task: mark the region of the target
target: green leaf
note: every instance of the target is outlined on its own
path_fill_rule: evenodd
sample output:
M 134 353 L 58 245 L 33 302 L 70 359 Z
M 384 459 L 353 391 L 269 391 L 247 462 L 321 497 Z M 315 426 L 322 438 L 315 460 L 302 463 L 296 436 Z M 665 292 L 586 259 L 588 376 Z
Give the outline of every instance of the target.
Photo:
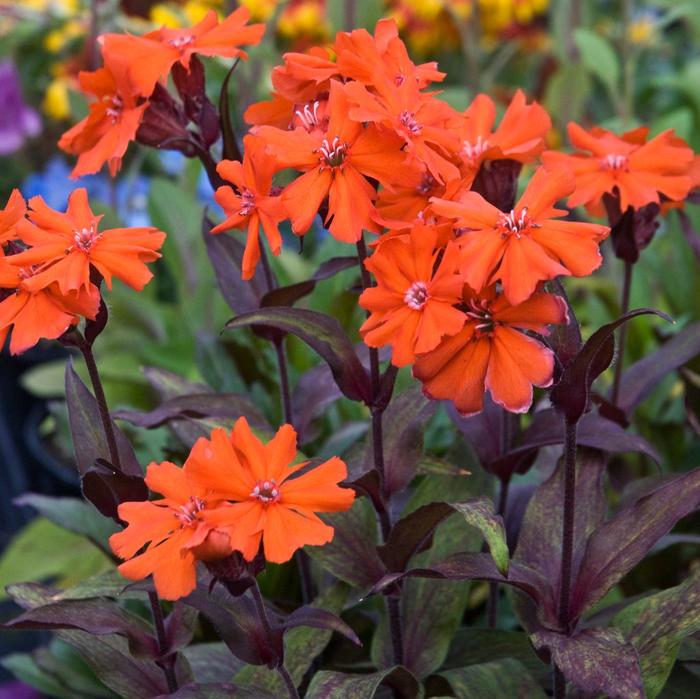
M 36 518 L 20 531 L 8 546 L 0 560 L 0 599 L 6 598 L 5 587 L 10 584 L 27 581 L 42 581 L 50 578 L 55 580 L 57 587 L 68 587 L 110 568 L 112 564 L 108 557 L 83 537 L 67 531 L 44 518 Z
M 628 606 L 614 618 L 612 625 L 621 630 L 625 636 L 635 647 L 639 655 L 643 681 L 647 699 L 654 699 L 663 688 L 671 672 L 682 640 L 700 630 L 700 574 L 697 573 L 680 585 L 642 599 Z
M 506 658 L 487 663 L 450 670 L 440 673 L 440 677 L 444 678 L 450 685 L 455 695 L 461 699 L 502 699 L 506 697 L 516 697 L 520 699 L 545 699 L 546 695 L 543 690 L 528 673 L 525 667 L 518 661 L 510 658 Z
M 403 668 L 397 667 L 369 674 L 361 675 L 327 671 L 318 672 L 313 678 L 304 699 L 373 699 L 380 685 L 384 684 L 391 687 L 395 690 L 394 696 L 404 699 L 413 699 L 418 696 L 419 686 L 414 677 Z
M 573 36 L 583 64 L 591 73 L 600 79 L 613 95 L 619 91 L 620 69 L 619 59 L 613 47 L 609 41 L 592 30 L 581 27 L 574 31 Z
M 489 498 L 481 497 L 462 503 L 451 503 L 452 508 L 461 514 L 469 525 L 477 528 L 483 535 L 489 546 L 490 552 L 500 572 L 507 576 L 509 560 L 509 554 L 502 517 L 494 513 L 493 503 Z

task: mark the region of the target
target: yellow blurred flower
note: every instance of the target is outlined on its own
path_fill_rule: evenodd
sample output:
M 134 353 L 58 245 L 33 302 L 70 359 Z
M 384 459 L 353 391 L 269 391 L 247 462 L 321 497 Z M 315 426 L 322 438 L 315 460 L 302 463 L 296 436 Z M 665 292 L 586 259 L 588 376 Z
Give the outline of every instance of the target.
M 277 29 L 279 35 L 286 39 L 295 39 L 320 40 L 326 38 L 330 34 L 323 0 L 301 0 L 297 2 L 291 2 L 285 7 L 278 20 Z
M 152 22 L 159 27 L 178 28 L 195 24 L 201 21 L 211 9 L 221 10 L 222 6 L 222 0 L 189 0 L 181 4 L 169 3 L 157 3 L 151 9 L 149 15 Z
M 42 104 L 42 111 L 49 117 L 56 120 L 64 120 L 70 117 L 69 80 L 64 76 L 57 76 L 51 82 L 46 90 Z
M 259 22 L 269 20 L 273 14 L 278 4 L 279 0 L 240 0 L 239 4 L 247 8 L 251 14 L 251 21 Z
M 549 6 L 549 0 L 478 0 L 479 8 L 479 16 L 482 29 L 485 34 L 494 36 L 499 34 L 513 25 L 529 25 L 538 17 L 545 14 Z
M 44 39 L 44 46 L 50 53 L 59 53 L 73 40 L 86 34 L 86 28 L 84 23 L 77 19 L 73 19 L 66 22 L 60 27 L 49 32 Z
M 649 15 L 639 15 L 627 28 L 627 35 L 632 44 L 642 47 L 652 46 L 658 40 L 658 29 L 653 17 Z

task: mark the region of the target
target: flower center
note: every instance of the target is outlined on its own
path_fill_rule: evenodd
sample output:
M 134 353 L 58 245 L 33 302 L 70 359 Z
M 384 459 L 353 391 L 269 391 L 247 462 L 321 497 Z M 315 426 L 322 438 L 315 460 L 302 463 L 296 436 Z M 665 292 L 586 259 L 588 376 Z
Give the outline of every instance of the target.
M 420 183 L 416 189 L 419 194 L 426 196 L 432 192 L 436 184 L 435 180 L 429 172 L 425 172 Z
M 601 159 L 601 169 L 609 171 L 627 171 L 629 162 L 627 156 L 616 154 L 608 154 Z
M 495 324 L 490 309 L 488 300 L 483 299 L 473 299 L 468 302 L 466 314 L 471 321 L 475 323 L 476 336 L 479 337 L 490 334 L 493 330 Z
M 117 93 L 109 97 L 107 101 L 106 114 L 114 124 L 117 122 L 121 114 L 123 106 L 123 100 Z
M 321 154 L 319 160 L 321 164 L 321 169 L 338 167 L 342 166 L 347 155 L 348 145 L 346 142 L 341 142 L 337 135 L 330 143 L 327 138 L 323 140 L 321 146 L 315 151 Z
M 399 117 L 399 121 L 403 128 L 413 135 L 419 134 L 422 130 L 422 125 L 415 119 L 415 115 L 413 112 L 403 111 Z
M 197 520 L 198 513 L 205 509 L 205 502 L 198 498 L 191 496 L 186 504 L 181 505 L 174 513 L 182 528 L 192 526 Z
M 25 280 L 31 278 L 36 272 L 38 268 L 34 265 L 18 269 L 18 275 L 21 280 Z
M 294 110 L 294 114 L 296 118 L 307 132 L 310 132 L 317 128 L 322 128 L 323 123 L 328 121 L 328 118 L 319 113 L 321 104 L 318 100 L 311 103 L 307 103 L 302 108 Z M 297 125 L 293 121 L 293 126 Z
M 480 135 L 479 135 L 474 143 L 464 140 L 462 147 L 462 153 L 465 159 L 466 160 L 473 164 L 476 163 L 489 146 L 489 142 Z
M 249 496 L 265 504 L 276 502 L 280 499 L 280 492 L 275 481 L 273 480 L 258 480 L 254 488 Z
M 179 50 L 183 49 L 194 42 L 194 35 L 182 35 L 169 40 L 167 43 L 175 48 Z
M 255 196 L 253 192 L 246 188 L 242 191 L 240 195 L 241 199 L 241 207 L 238 213 L 241 216 L 249 216 L 254 210 L 256 206 L 255 201 Z
M 426 283 L 422 281 L 416 281 L 409 287 L 404 296 L 404 303 L 410 308 L 414 310 L 420 310 L 426 303 L 429 297 L 428 287 Z
M 497 225 L 503 239 L 513 234 L 519 240 L 524 233 L 529 232 L 529 229 L 538 228 L 539 224 L 534 223 L 528 215 L 527 211 L 527 207 L 523 207 L 518 216 L 513 208 L 509 213 L 500 213 Z
M 95 225 L 93 223 L 88 227 L 84 227 L 81 229 L 76 229 L 73 231 L 74 237 L 74 247 L 75 247 L 84 252 L 89 252 L 92 246 L 99 236 L 97 233 Z

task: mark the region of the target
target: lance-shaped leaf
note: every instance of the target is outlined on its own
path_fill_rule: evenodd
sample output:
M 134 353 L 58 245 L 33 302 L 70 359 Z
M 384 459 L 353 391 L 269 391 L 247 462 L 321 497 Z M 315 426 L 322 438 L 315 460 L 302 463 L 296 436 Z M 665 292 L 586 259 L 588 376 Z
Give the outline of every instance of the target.
M 577 618 L 606 594 L 608 590 L 638 563 L 661 537 L 668 533 L 677 522 L 700 506 L 700 467 L 692 471 L 672 479 L 619 512 L 595 531 L 589 539 L 572 592 L 571 603 L 571 616 Z
M 216 629 L 220 637 L 235 656 L 252 665 L 266 665 L 276 667 L 283 659 L 283 630 L 267 630 L 263 625 L 256 611 L 255 605 L 247 594 L 232 598 L 219 584 L 209 593 L 206 581 L 202 580 L 194 591 L 182 600 L 185 604 L 193 606 L 209 620 Z
M 542 689 L 529 674 L 526 668 L 517 660 L 510 658 L 505 658 L 490 662 L 444 671 L 439 674 L 449 685 L 454 695 L 463 699 L 503 699 L 507 697 L 516 697 L 520 699 L 546 699 L 546 695 Z
M 637 316 L 645 314 L 654 314 L 673 322 L 669 316 L 655 309 L 641 308 L 629 312 L 614 321 L 603 326 L 589 338 L 574 359 L 564 368 L 560 380 L 550 393 L 550 399 L 555 408 L 571 423 L 576 423 L 588 409 L 592 383 L 612 362 L 615 347 L 614 332 L 620 325 Z
M 321 363 L 303 373 L 296 383 L 292 395 L 292 411 L 294 419 L 294 426 L 298 434 L 299 443 L 302 444 L 315 438 L 311 429 L 314 418 L 330 405 L 339 399 L 342 395 L 327 364 Z
M 347 335 L 339 323 L 333 318 L 314 311 L 281 307 L 269 307 L 239 315 L 228 322 L 225 327 L 232 329 L 254 325 L 263 325 L 296 335 L 318 353 L 328 364 L 339 388 L 348 398 L 369 404 L 371 399 L 371 387 L 368 373 L 360 361 Z
M 539 650 L 549 649 L 553 661 L 564 675 L 566 679 L 588 695 L 596 696 L 601 693 L 612 699 L 645 699 L 637 653 L 633 645 L 626 642 L 620 631 L 613 629 L 599 629 L 594 628 L 584 630 L 573 636 L 542 630 L 531 635 L 531 640 L 535 648 Z
M 335 257 L 323 262 L 310 278 L 300 282 L 268 291 L 262 298 L 260 303 L 261 307 L 292 306 L 297 301 L 312 292 L 318 282 L 327 279 L 344 270 L 357 266 L 358 262 L 356 256 L 347 256 L 343 257 Z
M 238 58 L 228 72 L 222 84 L 219 100 L 219 112 L 220 126 L 223 139 L 223 158 L 231 160 L 241 160 L 241 154 L 234 130 L 231 109 L 229 94 L 229 85 L 231 77 L 239 62 Z
M 326 610 L 310 606 L 305 606 L 295 610 L 290 614 L 284 617 L 275 624 L 275 628 L 286 630 L 293 629 L 299 627 L 309 627 L 313 628 L 333 631 L 342 635 L 355 644 L 360 646 L 362 645 L 360 640 L 352 628 L 336 615 Z
M 626 369 L 622 375 L 618 405 L 629 416 L 640 403 L 644 401 L 659 382 L 671 372 L 681 367 L 689 361 L 700 354 L 700 321 L 687 326 L 654 352 L 646 356 Z
M 66 367 L 65 382 L 66 401 L 72 438 L 78 470 L 81 475 L 85 475 L 99 459 L 110 460 L 110 454 L 99 417 L 97 401 L 77 374 L 69 360 Z M 126 475 L 141 478 L 143 473 L 130 443 L 112 421 L 118 448 L 121 470 Z
M 565 465 L 561 462 L 550 478 L 538 487 L 529 502 L 520 531 L 518 543 L 513 560 L 539 572 L 547 582 L 542 594 L 544 605 L 540 611 L 544 619 L 556 625 L 556 599 L 561 569 L 564 478 Z M 600 452 L 580 450 L 577 460 L 576 503 L 572 565 L 572 579 L 576 579 L 589 536 L 603 521 L 606 509 L 606 503 L 603 490 L 603 479 L 605 471 L 605 462 Z
M 340 580 L 360 589 L 369 588 L 386 573 L 386 569 L 376 550 L 377 538 L 376 516 L 366 498 L 357 498 L 349 511 L 323 516 L 324 521 L 334 527 L 334 536 L 331 542 L 321 547 L 308 547 L 308 555 Z
M 103 459 L 99 460 L 82 475 L 81 484 L 84 497 L 95 505 L 98 510 L 106 517 L 110 517 L 118 521 L 118 508 L 121 503 L 148 500 L 148 489 L 142 476 L 131 476 L 115 470 L 113 466 Z
M 339 672 L 323 671 L 317 673 L 313 678 L 305 696 L 308 699 L 372 699 L 381 685 L 389 687 L 394 691 L 394 696 L 398 699 L 416 699 L 419 695 L 419 685 L 416 679 L 404 668 L 399 666 L 369 674 L 347 674 Z
M 646 597 L 628 606 L 614 618 L 612 625 L 621 630 L 626 639 L 634 645 L 639 655 L 646 699 L 654 699 L 662 690 L 671 672 L 682 640 L 700 630 L 700 575 L 696 573 L 680 585 Z
M 204 393 L 200 394 L 178 396 L 167 400 L 151 411 L 145 412 L 130 410 L 120 410 L 115 412 L 115 417 L 125 420 L 140 427 L 153 428 L 174 420 L 188 419 L 225 418 L 232 421 L 241 416 L 246 416 L 252 427 L 262 430 L 270 430 L 270 426 L 265 418 L 250 400 L 244 396 L 233 393 L 222 393 L 218 394 Z
M 463 503 L 452 504 L 451 507 L 461 514 L 468 524 L 479 529 L 488 544 L 491 555 L 498 569 L 502 574 L 507 575 L 509 564 L 509 554 L 502 517 L 494 513 L 492 500 L 485 497 L 479 497 Z
M 228 305 L 235 313 L 240 314 L 258 308 L 261 300 L 266 290 L 266 285 L 262 271 L 259 266 L 251 279 L 245 282 L 242 278 L 241 266 L 245 247 L 238 239 L 225 233 L 211 234 L 211 223 L 205 219 L 202 229 L 206 250 L 214 270 L 218 287 L 224 299 Z

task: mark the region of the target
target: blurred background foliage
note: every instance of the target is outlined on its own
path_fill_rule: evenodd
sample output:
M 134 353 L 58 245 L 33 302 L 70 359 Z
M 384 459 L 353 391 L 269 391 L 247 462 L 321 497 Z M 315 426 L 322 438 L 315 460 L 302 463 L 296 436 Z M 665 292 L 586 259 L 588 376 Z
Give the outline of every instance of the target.
M 41 194 L 52 207 L 62 207 L 72 187 L 84 185 L 110 224 L 140 225 L 148 221 L 169 233 L 154 283 L 139 295 L 118 284 L 107 298 L 111 320 L 95 348 L 111 407 L 147 410 L 164 397 L 195 389 L 246 393 L 274 426 L 281 421 L 273 345 L 247 331 L 220 333 L 231 313 L 218 292 L 202 237 L 202 216 L 221 217 L 200 164 L 173 153 L 131 148 L 116 181 L 102 174 L 70 181 L 71 164 L 56 148 L 57 137 L 85 114 L 86 105 L 77 92 L 77 71 L 97 65 L 93 37 L 103 31 L 143 32 L 158 25 L 179 26 L 198 21 L 210 8 L 226 13 L 236 4 L 222 0 L 189 0 L 180 3 L 143 0 L 0 0 L 0 160 L 0 193 L 3 203 L 17 185 L 26 197 Z M 554 121 L 549 147 L 566 148 L 567 121 L 622 130 L 646 124 L 654 134 L 670 127 L 700 151 L 700 15 L 695 0 L 291 0 L 242 0 L 256 20 L 269 22 L 268 34 L 232 76 L 239 133 L 245 131 L 242 115 L 247 105 L 268 96 L 270 71 L 285 50 L 300 50 L 330 40 L 337 30 L 372 26 L 380 16 L 394 16 L 415 60 L 438 60 L 447 77 L 441 88 L 443 97 L 457 108 L 465 108 L 477 92 L 486 91 L 503 107 L 518 86 L 546 107 Z M 667 312 L 677 321 L 673 327 L 639 320 L 629 325 L 627 364 L 656 349 L 662 341 L 700 317 L 700 265 L 672 209 L 635 270 L 631 307 L 652 306 Z M 18 439 L 27 439 L 27 428 L 39 434 L 32 452 L 36 469 L 49 468 L 53 481 L 25 474 L 24 485 L 47 492 L 77 493 L 63 397 L 64 354 L 40 349 L 20 363 L 5 358 L 1 370 L 21 384 L 16 390 L 41 404 L 40 419 L 14 427 Z M 0 544 L 14 537 L 0 560 L 0 590 L 12 581 L 51 578 L 70 584 L 111 567 L 101 552 L 88 543 L 40 517 L 15 534 L 7 523 Z M 700 462 L 700 361 L 667 377 L 638 411 L 636 427 L 662 453 L 662 471 L 680 472 Z M 426 475 L 407 508 L 432 499 L 443 488 L 466 490 L 465 495 L 488 492 L 494 487 L 441 409 L 426 433 Z M 302 446 L 310 455 L 356 457 L 368 425 L 361 405 L 338 398 L 321 406 Z M 590 278 L 565 280 L 585 336 L 619 314 L 622 263 L 606 250 L 606 264 Z M 304 238 L 303 255 L 289 230 L 282 255 L 272 261 L 282 284 L 304 280 L 326 259 L 351 253 L 319 228 Z M 357 342 L 362 313 L 357 304 L 357 272 L 348 270 L 320 283 L 299 305 L 334 315 Z M 679 583 L 693 548 L 653 555 L 626 583 L 625 595 Z M 180 457 L 187 451 L 179 437 L 166 426 L 148 431 L 124 424 L 142 462 Z M 612 472 L 618 495 L 632 478 L 654 474 L 656 467 L 642 456 L 615 456 Z M 291 336 L 287 341 L 293 387 L 318 361 L 308 349 Z M 210 97 L 216 102 L 228 65 L 215 59 L 205 59 Z M 289 575 L 272 567 L 264 584 L 283 599 Z M 486 587 L 474 584 L 467 600 L 468 611 L 482 606 Z M 447 461 L 474 474 L 468 485 L 452 471 L 438 473 Z M 692 204 L 685 208 L 696 230 L 700 230 L 700 210 Z M 399 391 L 412 385 L 409 370 L 401 370 Z M 60 656 L 68 647 L 56 640 L 51 648 Z M 523 480 L 539 478 L 535 468 Z

